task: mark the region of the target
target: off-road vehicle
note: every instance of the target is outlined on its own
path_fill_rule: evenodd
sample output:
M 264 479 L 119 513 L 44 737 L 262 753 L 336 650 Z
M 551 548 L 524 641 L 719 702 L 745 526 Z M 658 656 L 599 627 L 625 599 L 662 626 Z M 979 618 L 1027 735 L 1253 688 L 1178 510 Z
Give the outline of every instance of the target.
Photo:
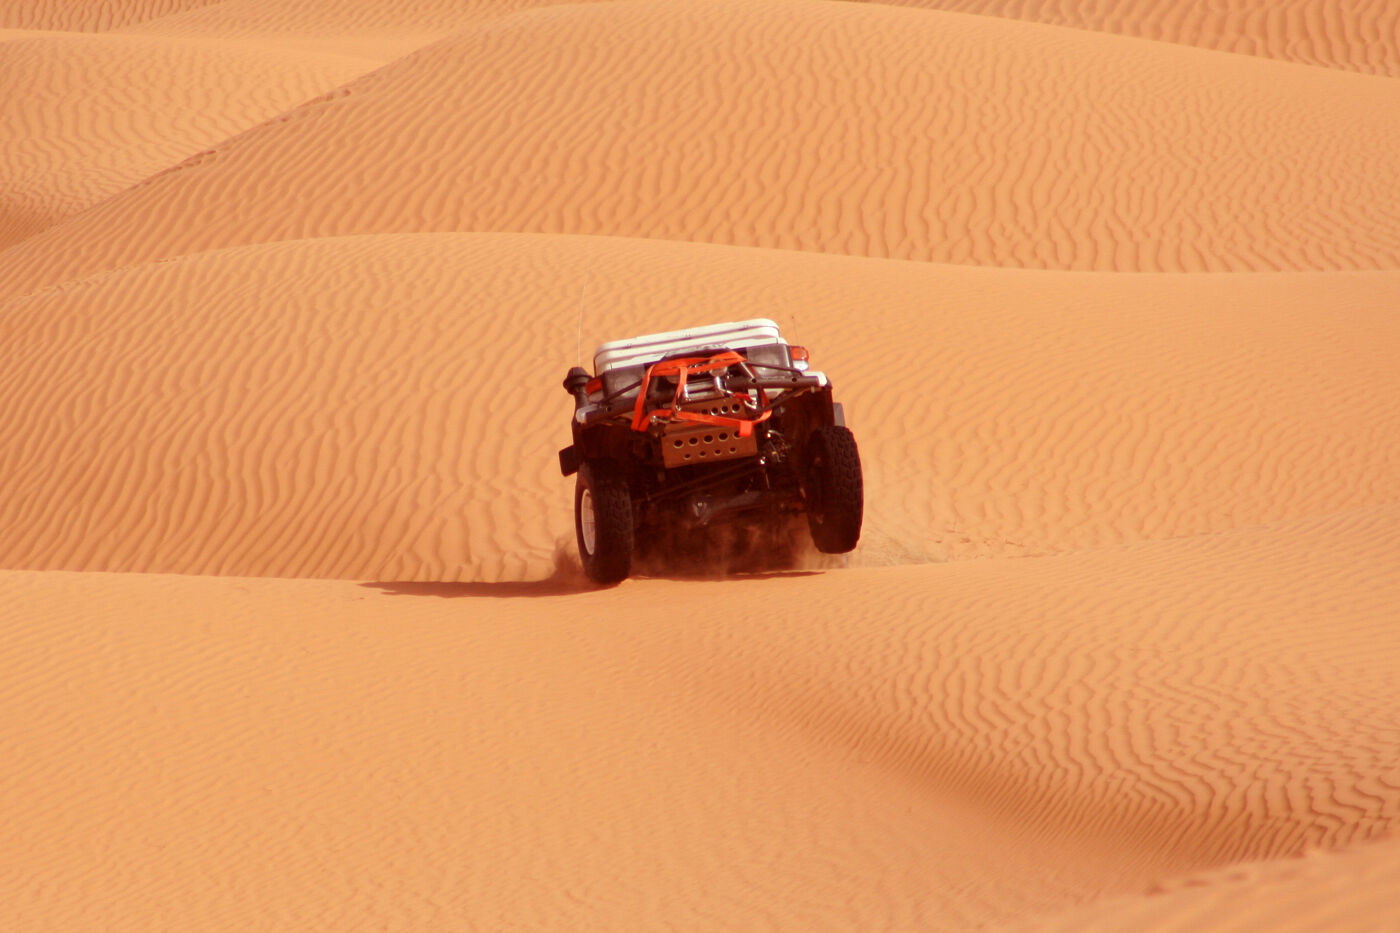
M 576 365 L 562 383 L 573 397 L 572 444 L 558 453 L 563 476 L 576 474 L 575 535 L 584 570 L 595 583 L 616 583 L 629 575 L 636 555 L 735 521 L 754 527 L 780 528 L 784 518 L 804 513 L 817 551 L 847 553 L 858 544 L 863 514 L 863 481 L 857 446 L 825 374 L 810 369 L 807 349 L 787 344 L 773 320 L 757 319 L 659 333 L 604 343 L 596 349 L 593 374 Z

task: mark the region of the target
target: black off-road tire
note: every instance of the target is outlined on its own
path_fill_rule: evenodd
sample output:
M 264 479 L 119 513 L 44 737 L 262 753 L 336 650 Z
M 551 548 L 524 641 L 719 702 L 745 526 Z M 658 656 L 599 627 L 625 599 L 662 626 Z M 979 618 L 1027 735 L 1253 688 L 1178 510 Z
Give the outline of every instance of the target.
M 624 471 L 616 461 L 609 459 L 590 459 L 581 464 L 577 476 L 575 495 L 575 520 L 576 538 L 583 568 L 589 579 L 600 584 L 615 584 L 626 578 L 630 572 L 634 547 L 633 511 L 630 492 Z M 590 513 L 592 518 L 591 535 L 586 532 L 585 523 Z
M 807 464 L 804 487 L 808 522 L 813 541 L 818 551 L 832 554 L 849 552 L 855 548 L 859 540 L 863 517 L 863 479 L 858 449 L 852 432 L 844 426 L 827 426 L 816 429 L 809 438 L 807 448 Z

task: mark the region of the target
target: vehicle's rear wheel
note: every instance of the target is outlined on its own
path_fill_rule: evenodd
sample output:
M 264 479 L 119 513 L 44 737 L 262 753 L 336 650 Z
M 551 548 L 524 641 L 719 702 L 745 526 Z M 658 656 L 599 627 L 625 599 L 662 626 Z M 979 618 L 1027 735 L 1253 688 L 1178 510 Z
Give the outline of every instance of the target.
M 844 426 L 827 426 L 816 429 L 809 438 L 804 488 L 807 517 L 813 540 L 818 551 L 825 553 L 844 553 L 854 549 L 859 539 L 863 517 L 863 480 L 858 450 L 852 432 Z
M 616 461 L 608 459 L 590 459 L 581 464 L 577 477 L 575 496 L 575 514 L 576 536 L 584 572 L 592 581 L 602 584 L 613 584 L 625 579 L 630 572 L 634 543 L 632 504 L 625 473 Z

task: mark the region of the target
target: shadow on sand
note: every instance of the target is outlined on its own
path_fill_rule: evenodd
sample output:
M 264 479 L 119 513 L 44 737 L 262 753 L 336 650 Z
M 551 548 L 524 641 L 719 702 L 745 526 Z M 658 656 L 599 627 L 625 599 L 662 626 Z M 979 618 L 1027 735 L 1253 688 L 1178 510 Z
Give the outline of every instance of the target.
M 361 583 L 363 587 L 381 590 L 388 595 L 448 598 L 475 597 L 520 598 L 557 596 L 581 593 L 597 588 L 583 581 L 565 580 L 551 578 L 543 580 L 490 583 L 478 582 L 453 583 L 445 582 L 383 581 Z
M 490 583 L 476 582 L 459 583 L 399 581 L 379 581 L 360 583 L 362 587 L 380 590 L 387 595 L 448 598 L 476 597 L 513 598 L 526 598 L 574 595 L 615 588 L 610 586 L 599 586 L 580 579 L 568 578 L 550 578 L 545 580 Z M 631 579 L 648 580 L 661 579 L 682 582 L 751 581 L 821 575 L 821 570 L 781 570 L 727 575 L 708 573 L 654 573 L 638 574 Z
M 806 533 L 798 534 L 789 526 L 765 537 L 742 525 L 720 528 L 706 535 L 680 534 L 670 538 L 649 540 L 646 549 L 634 557 L 630 579 L 686 582 L 747 581 L 817 575 L 840 564 L 802 544 Z M 547 578 L 532 581 L 464 582 L 372 581 L 360 585 L 389 595 L 446 598 L 478 597 L 521 598 L 570 596 L 614 588 L 595 585 L 585 577 L 572 537 L 557 541 L 553 557 L 553 573 Z

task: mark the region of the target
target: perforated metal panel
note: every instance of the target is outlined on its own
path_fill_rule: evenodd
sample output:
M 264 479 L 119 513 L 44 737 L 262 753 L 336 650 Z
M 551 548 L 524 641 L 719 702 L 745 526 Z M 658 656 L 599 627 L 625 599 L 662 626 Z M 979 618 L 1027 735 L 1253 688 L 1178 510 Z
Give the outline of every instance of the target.
M 698 425 L 682 422 L 667 425 L 660 439 L 664 465 L 669 468 L 751 457 L 758 453 L 756 436 L 740 437 L 736 428 L 726 426 Z M 741 402 L 726 399 L 707 403 L 694 403 L 682 406 L 687 410 L 734 417 L 744 414 Z

